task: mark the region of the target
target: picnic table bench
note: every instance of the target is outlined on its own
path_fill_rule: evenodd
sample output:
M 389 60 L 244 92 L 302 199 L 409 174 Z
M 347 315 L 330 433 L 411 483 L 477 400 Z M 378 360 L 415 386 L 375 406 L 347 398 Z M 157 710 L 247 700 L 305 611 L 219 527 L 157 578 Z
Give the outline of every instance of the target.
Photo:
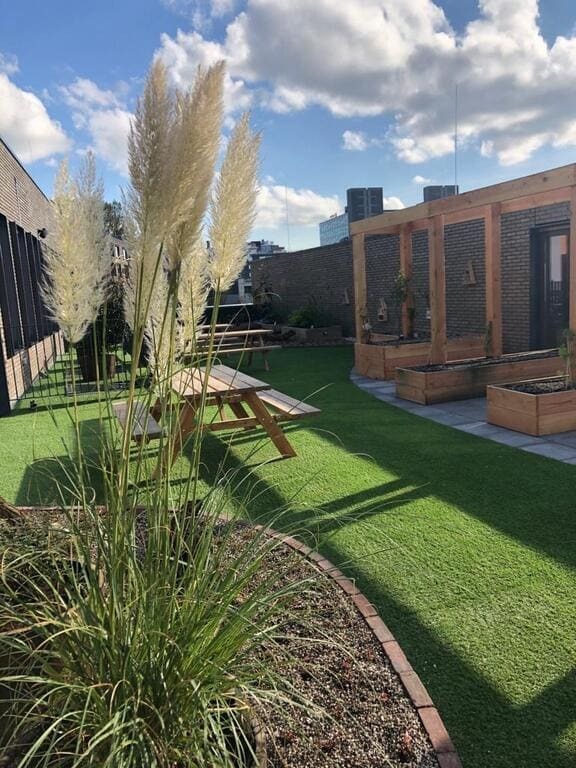
M 296 457 L 296 452 L 278 423 L 312 416 L 321 412 L 318 408 L 271 388 L 269 384 L 224 365 L 214 365 L 208 374 L 201 368 L 180 371 L 172 377 L 171 388 L 178 397 L 178 422 L 173 426 L 172 441 L 166 441 L 155 472 L 155 476 L 173 463 L 181 451 L 183 444 L 195 429 L 200 428 L 213 431 L 263 428 L 283 458 Z M 132 439 L 139 443 L 167 434 L 161 423 L 161 414 L 158 402 L 149 410 L 144 403 L 137 403 L 134 407 L 134 417 L 132 421 Z M 206 424 L 199 425 L 197 420 L 198 408 L 205 392 L 206 404 L 216 406 L 217 416 Z M 118 403 L 114 405 L 114 413 L 125 429 L 127 424 L 127 403 Z M 232 415 L 225 413 L 228 407 Z
M 243 329 L 227 326 L 217 325 L 213 336 L 214 344 L 214 353 L 217 358 L 227 354 L 240 353 L 247 353 L 246 363 L 250 365 L 256 352 L 262 354 L 265 370 L 269 371 L 268 353 L 276 349 L 280 349 L 282 345 L 270 343 L 270 336 L 274 332 L 270 329 Z M 211 335 L 209 326 L 201 326 L 197 341 L 200 352 L 207 350 Z

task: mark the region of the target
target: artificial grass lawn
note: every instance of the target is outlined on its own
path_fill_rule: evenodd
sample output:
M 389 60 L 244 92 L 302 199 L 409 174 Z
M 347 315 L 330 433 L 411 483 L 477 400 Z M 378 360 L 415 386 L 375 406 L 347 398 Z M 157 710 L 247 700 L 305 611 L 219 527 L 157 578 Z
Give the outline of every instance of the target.
M 299 456 L 258 466 L 259 461 L 276 457 L 275 449 L 255 433 L 234 433 L 225 465 L 238 468 L 257 489 L 248 511 L 254 518 L 271 517 L 275 508 L 290 505 L 281 523 L 286 528 L 310 529 L 323 551 L 353 577 L 378 607 L 428 688 L 445 721 L 466 768 L 566 768 L 576 763 L 576 578 L 576 519 L 573 488 L 576 480 L 576 468 L 462 433 L 394 408 L 355 388 L 347 379 L 352 362 L 351 348 L 286 350 L 270 355 L 272 372 L 264 373 L 258 362 L 250 372 L 290 395 L 305 397 L 319 390 L 310 400 L 322 409 L 321 417 L 286 427 Z M 58 440 L 71 437 L 71 428 L 65 410 L 13 416 L 0 421 L 0 494 L 21 504 L 52 500 L 55 488 L 46 480 L 47 456 L 64 454 Z M 223 434 L 207 436 L 203 482 L 212 482 L 211 470 L 225 457 L 228 441 Z M 98 426 L 96 405 L 83 405 L 82 442 L 94 442 Z M 186 472 L 186 454 L 175 464 L 175 475 Z

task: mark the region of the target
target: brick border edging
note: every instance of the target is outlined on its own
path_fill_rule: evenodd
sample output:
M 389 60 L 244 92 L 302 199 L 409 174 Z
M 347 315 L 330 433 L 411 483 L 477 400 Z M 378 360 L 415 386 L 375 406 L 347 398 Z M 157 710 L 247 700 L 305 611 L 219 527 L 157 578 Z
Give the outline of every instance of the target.
M 398 675 L 406 693 L 415 709 L 432 745 L 438 761 L 440 768 L 462 768 L 462 764 L 452 741 L 438 711 L 420 678 L 413 669 L 393 634 L 380 617 L 375 607 L 356 586 L 353 581 L 349 579 L 324 556 L 294 537 L 282 534 L 272 529 L 257 524 L 256 528 L 264 531 L 271 536 L 302 555 L 317 566 L 319 570 L 332 579 L 353 602 L 368 627 L 372 632 L 390 663 Z
M 255 529 L 263 532 L 297 552 L 316 565 L 319 570 L 332 579 L 353 602 L 368 627 L 372 632 L 390 663 L 398 675 L 406 693 L 415 709 L 432 745 L 438 761 L 440 768 L 463 768 L 460 759 L 439 713 L 420 678 L 413 669 L 393 634 L 380 617 L 375 607 L 356 586 L 352 580 L 348 578 L 324 556 L 299 540 L 262 525 L 254 524 Z M 34 507 L 16 506 L 20 510 L 27 513 L 41 509 L 46 511 L 61 510 L 61 507 Z M 223 522 L 231 519 L 226 515 L 221 515 Z M 106 507 L 96 507 L 103 511 Z

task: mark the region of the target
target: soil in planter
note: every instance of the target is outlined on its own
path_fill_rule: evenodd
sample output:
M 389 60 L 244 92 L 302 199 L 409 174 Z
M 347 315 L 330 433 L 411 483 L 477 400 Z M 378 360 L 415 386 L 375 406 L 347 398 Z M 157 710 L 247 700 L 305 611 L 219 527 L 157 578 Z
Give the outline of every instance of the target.
M 538 381 L 522 382 L 515 384 L 505 385 L 505 389 L 511 390 L 534 395 L 576 390 L 576 384 L 568 384 L 563 380 L 558 380 L 554 381 Z
M 559 357 L 559 353 L 557 349 L 507 355 L 499 357 L 478 358 L 453 362 L 442 364 L 431 364 L 419 366 L 412 366 L 411 370 L 426 372 L 434 372 L 447 370 L 461 370 L 464 368 L 476 368 L 502 364 L 528 361 L 532 360 Z

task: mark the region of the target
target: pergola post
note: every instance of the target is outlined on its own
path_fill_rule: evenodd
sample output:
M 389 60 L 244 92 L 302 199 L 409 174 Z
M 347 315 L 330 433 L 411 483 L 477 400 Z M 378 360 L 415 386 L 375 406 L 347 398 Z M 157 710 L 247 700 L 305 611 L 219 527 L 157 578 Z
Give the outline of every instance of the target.
M 429 249 L 429 283 L 431 326 L 431 341 L 430 364 L 442 364 L 446 362 L 447 349 L 446 328 L 446 303 L 445 280 L 444 235 L 444 215 L 438 215 L 429 219 L 428 235 Z
M 570 200 L 570 223 L 569 246 L 569 324 L 570 330 L 576 333 L 576 186 L 572 186 Z
M 502 337 L 502 311 L 501 288 L 501 207 L 499 203 L 494 203 L 487 207 L 485 218 L 485 261 L 486 327 L 486 352 L 488 356 L 500 356 L 503 350 Z
M 367 301 L 366 296 L 367 292 L 366 277 L 365 236 L 362 232 L 352 236 L 353 269 L 355 300 L 355 334 L 357 343 L 363 343 L 366 339 L 366 332 L 363 327 L 368 318 L 367 313 Z
M 408 293 L 407 298 L 402 307 L 402 334 L 406 339 L 413 330 L 411 327 L 409 310 L 413 307 L 413 292 L 411 284 L 412 272 L 412 240 L 411 227 L 408 223 L 400 226 L 399 242 L 400 240 L 400 270 L 408 282 Z

